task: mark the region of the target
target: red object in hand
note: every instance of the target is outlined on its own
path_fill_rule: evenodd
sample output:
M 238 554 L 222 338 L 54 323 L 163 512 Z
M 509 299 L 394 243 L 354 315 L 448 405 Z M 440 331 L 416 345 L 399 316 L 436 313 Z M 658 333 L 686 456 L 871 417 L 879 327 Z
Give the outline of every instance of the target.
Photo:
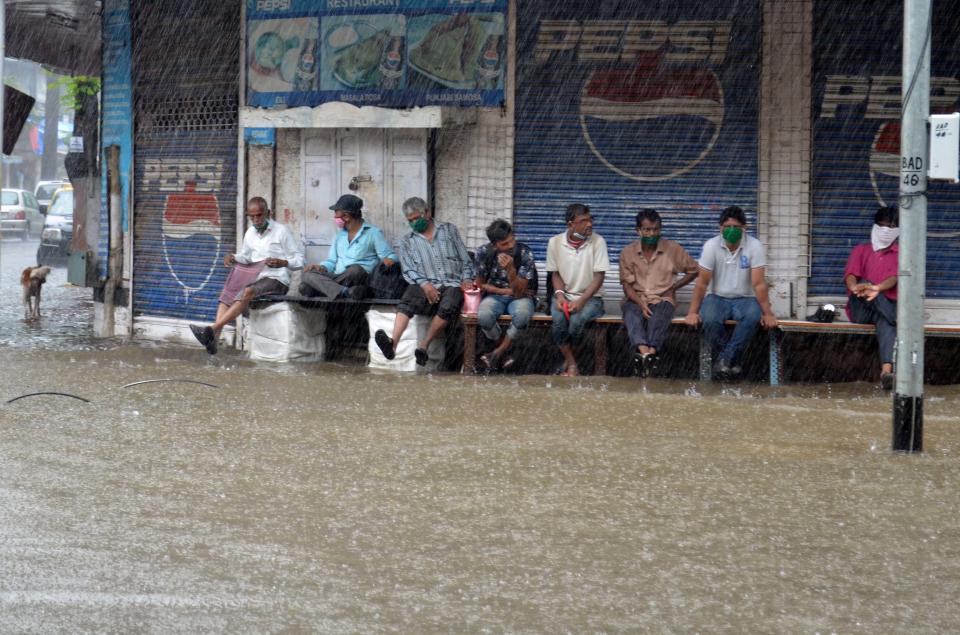
M 571 313 L 570 312 L 570 303 L 568 302 L 563 302 L 562 305 L 563 311 L 566 318 L 569 322 Z

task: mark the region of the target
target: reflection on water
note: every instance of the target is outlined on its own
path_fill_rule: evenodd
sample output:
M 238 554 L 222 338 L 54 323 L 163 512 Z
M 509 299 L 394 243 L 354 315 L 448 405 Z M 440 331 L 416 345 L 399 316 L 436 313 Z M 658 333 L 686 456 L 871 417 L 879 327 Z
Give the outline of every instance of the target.
M 102 352 L 1 352 L 3 398 L 35 390 L 62 390 L 93 399 L 92 405 L 54 396 L 26 399 L 0 407 L 0 498 L 4 587 L 0 594 L 0 631 L 142 629 L 163 623 L 163 630 L 252 632 L 465 631 L 759 630 L 764 631 L 950 631 L 959 621 L 952 582 L 960 572 L 955 508 L 960 504 L 956 390 L 936 387 L 928 393 L 924 457 L 891 456 L 889 398 L 863 384 L 780 389 L 606 379 L 413 377 L 371 374 L 330 364 L 303 366 L 254 365 L 230 354 L 211 361 L 201 350 L 125 346 Z M 154 378 L 196 379 L 221 388 L 182 383 L 124 384 Z
M 0 363 L 0 632 L 327 632 L 596 631 L 951 632 L 960 621 L 953 595 L 960 572 L 958 422 L 960 395 L 955 387 L 931 387 L 926 394 L 926 455 L 890 455 L 890 397 L 865 384 L 770 387 L 601 378 L 413 376 L 378 375 L 334 364 L 256 365 L 230 352 L 211 359 L 198 348 L 93 343 L 82 317 L 88 292 L 61 288 L 64 311 L 27 330 L 3 307 Z M 53 395 L 6 401 L 33 391 L 63 391 L 91 399 L 91 404 Z M 124 384 L 158 378 L 190 379 L 220 386 L 180 383 Z

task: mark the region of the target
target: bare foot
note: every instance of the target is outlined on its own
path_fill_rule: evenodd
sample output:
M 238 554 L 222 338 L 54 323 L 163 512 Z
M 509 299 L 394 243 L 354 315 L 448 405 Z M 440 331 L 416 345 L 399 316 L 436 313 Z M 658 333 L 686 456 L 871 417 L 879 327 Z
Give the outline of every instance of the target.
M 570 377 L 579 376 L 578 368 L 576 364 L 571 364 L 566 367 L 565 371 L 560 376 Z

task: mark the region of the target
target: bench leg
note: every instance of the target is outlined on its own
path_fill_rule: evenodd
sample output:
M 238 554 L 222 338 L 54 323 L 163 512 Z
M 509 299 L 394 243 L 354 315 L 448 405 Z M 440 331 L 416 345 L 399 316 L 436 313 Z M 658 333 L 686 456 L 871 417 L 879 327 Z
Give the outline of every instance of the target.
M 477 325 L 473 322 L 468 323 L 464 322 L 463 326 L 464 330 L 464 342 L 463 365 L 462 374 L 475 374 L 475 364 L 477 331 Z
M 712 379 L 712 353 L 711 346 L 703 331 L 701 329 L 699 339 L 699 377 L 701 381 L 710 382 Z
M 769 382 L 770 386 L 780 386 L 782 379 L 782 340 L 783 334 L 777 329 L 773 329 L 769 331 Z
M 595 324 L 591 327 L 594 333 L 594 375 L 606 375 L 607 358 L 606 329 L 601 325 Z

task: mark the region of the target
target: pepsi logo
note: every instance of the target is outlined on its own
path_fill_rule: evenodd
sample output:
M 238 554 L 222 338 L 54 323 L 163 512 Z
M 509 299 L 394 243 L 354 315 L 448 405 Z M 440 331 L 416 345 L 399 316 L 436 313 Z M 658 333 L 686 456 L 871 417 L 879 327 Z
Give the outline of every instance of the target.
M 184 291 L 185 300 L 189 300 L 189 295 L 203 289 L 211 278 L 220 259 L 220 251 L 222 239 L 219 202 L 215 194 L 198 192 L 194 180 L 185 184 L 183 192 L 171 194 L 166 197 L 162 219 L 161 233 L 164 257 L 172 276 Z
M 901 125 L 899 121 L 888 121 L 880 125 L 875 135 L 871 145 L 869 165 L 871 185 L 875 196 L 879 204 L 884 206 L 896 202 L 899 194 L 900 156 L 900 147 Z
M 660 181 L 675 178 L 695 168 L 713 149 L 722 128 L 725 110 L 723 90 L 717 74 L 708 68 L 668 63 L 658 53 L 639 56 L 636 66 L 630 69 L 595 70 L 588 76 L 580 96 L 580 123 L 585 141 L 595 156 L 609 169 L 625 177 L 639 181 Z

